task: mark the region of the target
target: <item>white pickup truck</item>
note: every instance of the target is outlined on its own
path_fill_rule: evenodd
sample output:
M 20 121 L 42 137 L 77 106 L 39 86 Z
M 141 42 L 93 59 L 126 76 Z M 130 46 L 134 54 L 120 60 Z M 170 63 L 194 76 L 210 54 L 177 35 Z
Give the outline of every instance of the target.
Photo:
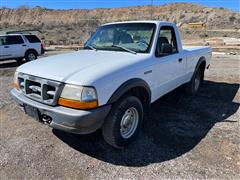
M 93 35 L 86 43 L 83 49 L 76 52 L 44 58 L 40 60 L 32 61 L 17 68 L 14 79 L 14 87 L 11 91 L 12 96 L 20 106 L 24 107 L 25 112 L 39 121 L 49 125 L 50 127 L 73 133 L 82 134 L 91 133 L 101 128 L 105 140 L 111 145 L 117 148 L 123 147 L 131 143 L 138 133 L 144 120 L 147 121 L 145 114 L 148 114 L 150 104 L 158 99 L 165 94 L 184 84 L 188 93 L 195 95 L 204 78 L 204 70 L 209 67 L 211 55 L 211 47 L 195 47 L 183 48 L 182 45 L 179 32 L 175 24 L 167 22 L 157 21 L 130 21 L 128 22 L 120 22 L 105 24 L 99 27 Z

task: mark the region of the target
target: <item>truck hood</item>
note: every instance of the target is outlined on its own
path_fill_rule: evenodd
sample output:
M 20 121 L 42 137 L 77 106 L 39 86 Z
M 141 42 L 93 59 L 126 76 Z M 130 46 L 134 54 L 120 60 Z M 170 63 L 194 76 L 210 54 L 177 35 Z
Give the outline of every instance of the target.
M 62 82 L 66 82 L 77 83 L 71 81 L 71 77 L 75 77 L 76 80 L 76 74 L 79 78 L 77 84 L 83 83 L 87 77 L 93 77 L 94 74 L 99 76 L 100 74 L 111 72 L 124 66 L 127 66 L 141 59 L 139 56 L 147 56 L 143 54 L 140 54 L 137 55 L 125 52 L 107 51 L 82 50 L 81 50 L 80 51 L 43 58 L 27 63 L 19 67 L 17 70 L 19 72 L 35 76 L 53 80 Z

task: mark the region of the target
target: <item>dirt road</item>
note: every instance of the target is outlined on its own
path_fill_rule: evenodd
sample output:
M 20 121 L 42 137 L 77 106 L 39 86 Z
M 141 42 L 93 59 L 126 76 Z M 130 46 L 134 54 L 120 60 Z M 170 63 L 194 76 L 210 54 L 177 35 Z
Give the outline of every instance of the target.
M 39 179 L 60 178 L 70 179 L 74 178 L 83 179 L 154 179 L 199 178 L 240 179 L 240 133 L 239 128 L 240 114 L 239 110 L 240 100 L 239 82 L 240 56 L 222 55 L 214 55 L 210 70 L 206 72 L 206 78 L 199 94 L 194 98 L 186 96 L 180 89 L 163 97 L 152 105 L 151 116 L 146 122 L 141 133 L 136 141 L 125 150 L 115 150 L 104 142 L 100 131 L 90 135 L 74 135 L 54 130 L 35 121 L 24 114 L 11 99 L 9 92 L 11 88 L 12 78 L 17 65 L 14 61 L 0 63 L 0 175 L 1 179 L 10 179 L 35 178 Z

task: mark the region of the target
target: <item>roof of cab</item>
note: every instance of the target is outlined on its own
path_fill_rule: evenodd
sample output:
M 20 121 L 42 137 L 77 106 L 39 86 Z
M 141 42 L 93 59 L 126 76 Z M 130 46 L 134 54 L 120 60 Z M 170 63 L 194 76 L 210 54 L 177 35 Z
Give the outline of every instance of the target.
M 0 36 L 20 36 L 18 35 L 22 36 L 31 35 L 33 34 L 24 34 L 18 33 L 20 34 L 15 33 L 17 34 L 0 34 Z
M 168 24 L 175 24 L 170 22 L 165 21 L 151 20 L 138 20 L 136 21 L 127 21 L 113 22 L 104 24 L 101 26 L 116 24 L 132 23 L 152 23 L 157 25 L 161 23 Z

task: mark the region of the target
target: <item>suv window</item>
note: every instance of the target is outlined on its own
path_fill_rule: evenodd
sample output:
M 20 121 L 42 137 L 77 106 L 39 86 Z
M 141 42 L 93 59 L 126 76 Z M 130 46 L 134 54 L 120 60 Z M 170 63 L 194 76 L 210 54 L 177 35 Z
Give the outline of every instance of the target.
M 37 37 L 34 35 L 25 35 L 25 36 L 30 43 L 40 43 L 41 42 L 38 37 Z
M 162 56 L 164 56 L 176 53 L 178 52 L 176 38 L 174 28 L 171 26 L 162 26 L 159 33 L 157 45 L 156 54 L 157 57 Z M 170 50 L 166 53 L 164 50 L 164 45 L 166 48 L 166 44 L 168 46 L 168 50 Z
M 6 36 L 0 36 L 0 46 L 5 45 L 6 45 Z
M 15 36 L 6 36 L 5 43 L 4 45 L 10 45 L 19 44 L 23 44 L 24 42 L 21 36 L 13 35 Z

